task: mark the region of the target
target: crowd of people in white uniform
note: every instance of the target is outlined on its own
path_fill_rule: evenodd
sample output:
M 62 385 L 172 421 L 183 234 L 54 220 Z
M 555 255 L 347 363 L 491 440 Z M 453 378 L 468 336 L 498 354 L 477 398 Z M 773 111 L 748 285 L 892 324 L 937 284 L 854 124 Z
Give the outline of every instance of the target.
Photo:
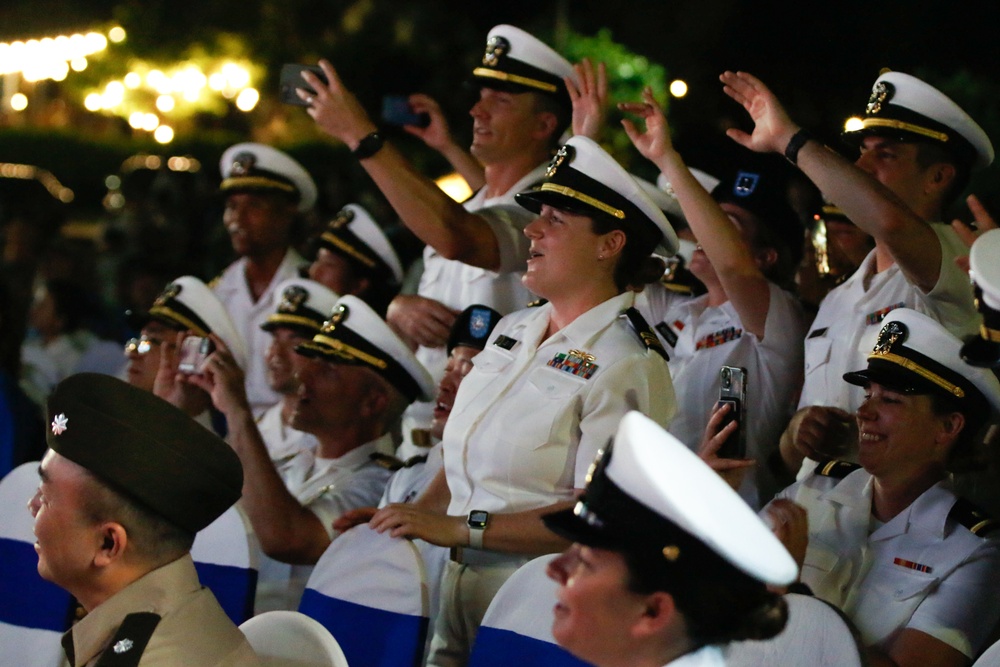
M 723 91 L 747 112 L 750 130 L 729 129 L 741 167 L 713 178 L 688 166 L 674 146 L 666 116 L 649 89 L 637 100 L 609 100 L 605 67 L 586 61 L 574 65 L 535 37 L 511 25 L 493 28 L 469 81 L 478 89 L 470 149 L 461 148 L 435 101 L 414 95 L 410 105 L 430 122 L 411 131 L 445 156 L 476 191 L 465 203 L 455 203 L 385 138 L 328 61 L 319 61 L 324 77 L 306 71 L 298 93 L 319 129 L 348 147 L 405 225 L 425 246 L 421 260 L 405 267 L 379 221 L 358 203 L 347 206 L 321 231 L 310 263 L 291 246 L 296 217 L 314 206 L 318 191 L 307 170 L 281 150 L 255 143 L 236 144 L 221 157 L 223 221 L 238 259 L 208 284 L 194 275 L 172 279 L 148 309 L 128 313 L 138 336 L 127 343 L 124 380 L 167 401 L 227 440 L 243 467 L 242 504 L 262 549 L 255 610 L 296 609 L 314 564 L 345 531 L 370 529 L 415 542 L 436 577 L 427 665 L 465 665 L 490 600 L 515 570 L 536 556 L 564 552 L 549 568 L 560 587 L 553 635 L 569 651 L 592 664 L 724 665 L 720 644 L 775 635 L 785 623 L 784 592 L 808 593 L 835 605 L 855 627 L 872 665 L 968 665 L 1000 635 L 1000 543 L 989 515 L 995 484 L 990 435 L 1000 413 L 1000 233 L 974 195 L 968 200 L 977 224 L 945 224 L 944 212 L 995 154 L 989 137 L 954 101 L 914 75 L 886 71 L 874 83 L 861 126 L 843 137 L 860 151 L 854 163 L 797 125 L 765 83 L 745 71 L 721 74 Z M 789 204 L 792 184 L 821 192 L 830 248 L 842 275 L 813 309 L 796 292 L 813 266 L 803 212 Z M 610 102 L 618 103 L 631 144 L 661 173 L 656 186 L 627 172 L 598 142 Z M 677 490 L 683 476 L 703 481 L 694 501 Z M 58 381 L 28 378 L 39 401 Z M 45 356 L 45 344 L 24 348 L 27 361 Z M 63 298 L 60 286 L 50 286 L 45 299 Z

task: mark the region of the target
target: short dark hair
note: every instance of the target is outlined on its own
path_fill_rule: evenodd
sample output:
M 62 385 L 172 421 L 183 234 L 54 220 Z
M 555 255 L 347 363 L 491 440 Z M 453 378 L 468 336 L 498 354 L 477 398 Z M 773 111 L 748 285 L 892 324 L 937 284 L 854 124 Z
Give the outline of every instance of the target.
M 119 523 L 124 527 L 135 554 L 143 561 L 158 567 L 173 561 L 190 551 L 196 534 L 177 526 L 136 501 L 114 489 L 87 471 L 92 482 L 91 493 L 87 495 L 84 510 L 89 520 L 96 524 L 108 521 Z
M 698 557 L 703 559 L 704 574 L 692 576 L 687 572 L 682 574 L 665 567 L 662 554 L 653 551 L 635 552 L 622 552 L 628 571 L 627 587 L 634 593 L 645 595 L 660 591 L 669 593 L 685 620 L 689 639 L 699 646 L 751 639 L 760 640 L 776 636 L 785 626 L 788 616 L 787 604 L 782 596 L 768 590 L 765 584 L 741 572 L 711 551 Z M 725 572 L 725 576 L 714 576 L 716 571 Z
M 918 141 L 914 143 L 916 150 L 915 160 L 918 166 L 923 171 L 936 164 L 943 163 L 952 165 L 955 170 L 955 177 L 944 195 L 942 203 L 942 208 L 946 207 L 955 201 L 965 189 L 969 182 L 971 173 L 970 167 L 965 161 L 958 158 L 953 151 L 947 148 L 941 143 L 933 141 Z
M 533 109 L 536 114 L 545 113 L 550 113 L 554 115 L 557 121 L 555 130 L 549 138 L 549 147 L 554 149 L 559 146 L 561 137 L 570 126 L 572 119 L 572 110 L 561 103 L 550 95 L 541 93 L 529 92 L 528 94 L 532 96 L 533 104 Z
M 931 409 L 934 415 L 943 417 L 956 412 L 963 415 L 965 422 L 949 452 L 946 467 L 950 472 L 961 472 L 978 467 L 980 453 L 978 445 L 982 442 L 980 437 L 989 420 L 990 408 L 984 404 L 973 406 L 963 403 L 953 395 L 935 392 L 928 394 L 931 401 Z
M 592 231 L 596 234 L 606 234 L 618 229 L 625 233 L 626 242 L 614 269 L 614 279 L 616 286 L 620 292 L 633 288 L 637 289 L 647 284 L 659 281 L 665 270 L 665 263 L 660 259 L 652 255 L 659 240 L 652 231 L 633 227 L 626 228 L 621 221 L 606 213 L 593 211 L 586 214 L 592 220 Z

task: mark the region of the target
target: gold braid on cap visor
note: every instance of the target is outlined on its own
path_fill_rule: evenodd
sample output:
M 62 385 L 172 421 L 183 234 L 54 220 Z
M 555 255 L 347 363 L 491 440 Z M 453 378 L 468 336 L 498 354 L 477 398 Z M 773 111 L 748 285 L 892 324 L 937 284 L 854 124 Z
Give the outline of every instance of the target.
M 166 317 L 176 322 L 201 337 L 209 337 L 209 332 L 189 318 L 174 310 L 165 306 L 155 306 L 149 311 L 151 315 Z
M 540 187 L 540 191 L 550 191 L 578 200 L 612 216 L 618 219 L 625 219 L 625 215 L 624 211 L 613 207 L 595 198 L 589 196 L 574 189 L 551 183 L 545 183 Z
M 473 69 L 473 75 L 485 78 L 492 78 L 512 83 L 523 85 L 545 91 L 551 93 L 557 92 L 557 87 L 553 84 L 497 70 L 481 67 Z
M 384 370 L 388 367 L 386 361 L 336 339 L 321 334 L 317 334 L 312 341 L 315 343 L 320 343 L 335 353 L 345 358 L 359 360 L 373 367 Z
M 319 332 L 322 325 L 310 317 L 289 314 L 285 313 L 277 313 L 267 318 L 265 324 L 291 324 L 306 327 Z
M 321 235 L 321 240 L 326 241 L 335 246 L 342 251 L 371 269 L 376 266 L 376 262 L 369 257 L 363 254 L 356 248 L 337 236 L 329 232 L 327 232 Z
M 902 121 L 890 119 L 878 118 L 865 118 L 862 122 L 863 129 L 868 129 L 874 127 L 884 127 L 911 132 L 920 135 L 942 142 L 950 141 L 947 134 Z
M 242 188 L 247 187 L 264 187 L 278 189 L 290 193 L 297 193 L 297 188 L 293 185 L 276 180 L 261 176 L 241 176 L 226 178 L 220 185 L 220 190 L 225 190 L 238 187 Z
M 965 398 L 965 392 L 962 388 L 950 382 L 933 372 L 921 366 L 915 362 L 909 359 L 893 353 L 875 353 L 868 356 L 868 360 L 876 359 L 887 361 L 898 365 L 932 382 L 958 398 Z

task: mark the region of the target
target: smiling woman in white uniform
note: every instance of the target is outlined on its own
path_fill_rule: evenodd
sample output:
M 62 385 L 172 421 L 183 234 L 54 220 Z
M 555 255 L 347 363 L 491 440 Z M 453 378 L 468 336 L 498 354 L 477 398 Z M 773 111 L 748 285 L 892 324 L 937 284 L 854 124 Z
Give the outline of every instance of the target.
M 552 633 L 559 644 L 576 656 L 598 667 L 720 667 L 725 664 L 721 646 L 733 640 L 773 638 L 784 626 L 788 615 L 785 600 L 766 585 L 786 586 L 796 577 L 797 567 L 786 550 L 734 491 L 678 440 L 644 416 L 632 412 L 623 419 L 614 441 L 595 463 L 587 487 L 575 507 L 544 517 L 547 527 L 575 543 L 549 566 L 549 576 L 559 583 Z
M 613 434 L 621 417 L 629 410 L 639 410 L 665 425 L 674 412 L 674 396 L 667 366 L 656 336 L 633 308 L 634 294 L 628 287 L 657 279 L 664 266 L 649 255 L 659 246 L 660 253 L 674 254 L 677 239 L 665 217 L 635 182 L 609 155 L 590 139 L 575 137 L 554 157 L 543 184 L 517 195 L 518 203 L 539 215 L 525 230 L 531 246 L 524 286 L 548 300 L 544 306 L 516 312 L 501 321 L 460 388 L 443 437 L 444 471 L 416 503 L 384 507 L 372 521 L 373 528 L 401 537 L 416 537 L 454 549 L 442 586 L 442 612 L 437 620 L 429 665 L 463 665 L 480 621 L 497 588 L 529 556 L 562 550 L 566 544 L 544 528 L 540 515 L 571 505 L 596 452 Z
M 793 516 L 802 509 L 781 498 L 767 507 L 779 525 L 798 527 L 798 534 L 785 543 L 802 545 L 794 555 L 802 562 L 802 580 L 821 598 L 841 608 L 857 626 L 864 643 L 869 646 L 871 664 L 899 667 L 946 667 L 968 665 L 985 644 L 1000 619 L 1000 578 L 1000 544 L 995 523 L 953 492 L 947 480 L 949 470 L 971 459 L 980 428 L 995 418 L 1000 405 L 1000 384 L 989 370 L 971 367 L 960 359 L 961 342 L 930 317 L 908 309 L 897 309 L 888 316 L 864 370 L 845 374 L 844 380 L 864 388 L 866 397 L 856 414 L 859 433 L 859 465 L 836 461 L 820 462 L 812 474 L 779 495 L 806 507 L 809 528 Z

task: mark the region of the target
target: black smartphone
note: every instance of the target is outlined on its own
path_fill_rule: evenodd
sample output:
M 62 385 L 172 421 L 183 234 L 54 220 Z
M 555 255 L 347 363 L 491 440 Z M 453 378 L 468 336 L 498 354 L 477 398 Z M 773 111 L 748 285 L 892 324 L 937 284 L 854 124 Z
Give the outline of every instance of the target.
M 303 106 L 308 106 L 307 102 L 298 96 L 295 89 L 302 89 L 310 95 L 315 95 L 316 91 L 308 85 L 301 75 L 302 71 L 309 71 L 316 75 L 323 83 L 327 83 L 327 78 L 320 67 L 292 63 L 283 65 L 280 75 L 279 88 L 279 98 L 281 102 L 292 105 Z
M 741 459 L 746 458 L 746 426 L 745 422 L 746 404 L 746 392 L 747 372 L 745 368 L 728 366 L 722 366 L 720 370 L 720 397 L 716 407 L 726 404 L 730 404 L 730 409 L 719 428 L 721 430 L 734 420 L 738 422 L 736 429 L 727 439 L 720 448 L 717 455 L 721 458 Z
M 382 100 L 382 109 L 381 118 L 385 123 L 396 126 L 414 126 L 424 128 L 430 124 L 430 116 L 426 113 L 418 113 L 413 111 L 407 96 L 399 95 L 385 95 Z
M 214 345 L 210 339 L 196 336 L 188 336 L 182 342 L 179 352 L 178 372 L 189 375 L 201 374 L 204 365 L 207 358 L 214 350 Z

